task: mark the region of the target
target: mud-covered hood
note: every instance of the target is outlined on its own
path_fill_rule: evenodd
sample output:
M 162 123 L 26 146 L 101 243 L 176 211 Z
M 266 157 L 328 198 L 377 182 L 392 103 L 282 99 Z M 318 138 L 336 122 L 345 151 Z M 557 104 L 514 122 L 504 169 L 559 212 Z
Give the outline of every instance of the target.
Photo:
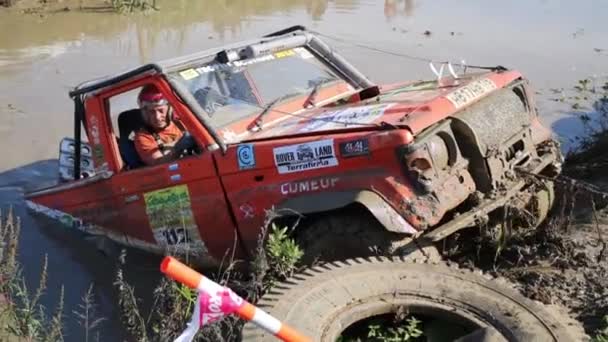
M 264 139 L 314 133 L 325 133 L 356 128 L 372 128 L 384 125 L 408 127 L 414 134 L 440 120 L 484 97 L 520 76 L 518 72 L 511 72 L 479 74 L 456 80 L 450 80 L 439 83 L 435 81 L 427 81 L 411 83 L 404 86 L 390 86 L 382 87 L 380 95 L 367 100 L 341 106 L 310 109 L 283 115 L 264 122 L 263 129 L 254 132 L 245 130 L 237 133 L 232 127 L 220 131 L 221 136 L 229 142 Z

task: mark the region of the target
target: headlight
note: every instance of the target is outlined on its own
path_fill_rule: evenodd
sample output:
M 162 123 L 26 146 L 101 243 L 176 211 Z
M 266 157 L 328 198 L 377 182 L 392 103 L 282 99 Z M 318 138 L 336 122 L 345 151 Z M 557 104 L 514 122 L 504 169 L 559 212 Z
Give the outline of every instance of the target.
M 402 160 L 405 164 L 406 172 L 412 180 L 423 186 L 425 191 L 431 191 L 433 187 L 439 185 L 446 176 L 450 173 L 451 167 L 455 164 L 459 154 L 455 140 L 447 123 L 445 123 L 417 137 L 416 142 L 403 148 L 401 156 Z

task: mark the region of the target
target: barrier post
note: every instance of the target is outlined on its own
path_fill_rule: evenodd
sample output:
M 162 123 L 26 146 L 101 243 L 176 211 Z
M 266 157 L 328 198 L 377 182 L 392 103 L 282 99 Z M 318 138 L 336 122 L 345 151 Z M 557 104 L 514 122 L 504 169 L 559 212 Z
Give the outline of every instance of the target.
M 284 323 L 243 299 L 239 296 L 230 291 L 230 297 L 239 303 L 236 307 L 234 312 L 240 317 L 255 324 L 285 342 L 312 342 L 311 339 L 303 335 L 288 325 Z M 225 288 L 171 256 L 167 256 L 163 260 L 160 268 L 162 272 L 171 278 L 201 293 L 206 293 L 211 296 L 216 296 L 226 290 Z

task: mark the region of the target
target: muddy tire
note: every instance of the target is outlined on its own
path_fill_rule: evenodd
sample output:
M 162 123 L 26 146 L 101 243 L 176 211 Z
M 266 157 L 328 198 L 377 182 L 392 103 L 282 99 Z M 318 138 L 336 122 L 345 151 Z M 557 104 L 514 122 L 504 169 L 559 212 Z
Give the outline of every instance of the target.
M 359 257 L 384 256 L 393 255 L 401 252 L 401 248 L 408 244 L 411 240 L 407 235 L 388 231 L 370 214 L 364 208 L 358 208 L 345 211 L 327 213 L 316 217 L 311 223 L 302 228 L 296 236 L 296 241 L 304 251 L 304 255 L 300 261 L 305 265 L 312 265 L 316 262 L 327 262 L 343 260 Z M 434 262 L 440 258 L 438 252 L 432 247 L 427 247 L 424 253 L 417 251 L 410 252 L 410 258 L 431 258 Z
M 477 274 L 444 266 L 407 262 L 400 258 L 353 259 L 312 268 L 275 287 L 272 291 L 264 296 L 257 305 L 268 313 L 316 341 L 335 341 L 347 327 L 369 317 L 396 312 L 399 307 L 414 315 L 418 313 L 432 314 L 470 325 L 472 331 L 478 333 L 482 332 L 492 337 L 489 341 L 584 341 L 580 325 L 566 323 L 572 321 L 568 316 L 560 316 L 560 312 L 551 310 L 527 299 L 508 286 L 487 279 Z M 243 341 L 276 341 L 275 337 L 249 322 L 243 330 Z

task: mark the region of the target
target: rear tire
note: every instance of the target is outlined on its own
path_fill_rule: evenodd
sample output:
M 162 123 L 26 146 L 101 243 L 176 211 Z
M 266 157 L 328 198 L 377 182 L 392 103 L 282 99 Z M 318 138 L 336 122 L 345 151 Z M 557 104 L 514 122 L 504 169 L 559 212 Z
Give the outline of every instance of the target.
M 333 263 L 310 269 L 277 286 L 260 300 L 257 306 L 315 341 L 334 341 L 352 324 L 377 315 L 391 313 L 404 309 L 412 314 L 430 312 L 451 320 L 472 324 L 472 331 L 481 332 L 484 328 L 494 337 L 493 341 L 586 341 L 581 325 L 570 318 L 526 298 L 504 284 L 500 284 L 468 271 L 458 270 L 444 266 L 409 263 L 400 258 L 382 258 L 360 259 Z M 276 341 L 276 338 L 249 322 L 243 330 L 243 341 Z

